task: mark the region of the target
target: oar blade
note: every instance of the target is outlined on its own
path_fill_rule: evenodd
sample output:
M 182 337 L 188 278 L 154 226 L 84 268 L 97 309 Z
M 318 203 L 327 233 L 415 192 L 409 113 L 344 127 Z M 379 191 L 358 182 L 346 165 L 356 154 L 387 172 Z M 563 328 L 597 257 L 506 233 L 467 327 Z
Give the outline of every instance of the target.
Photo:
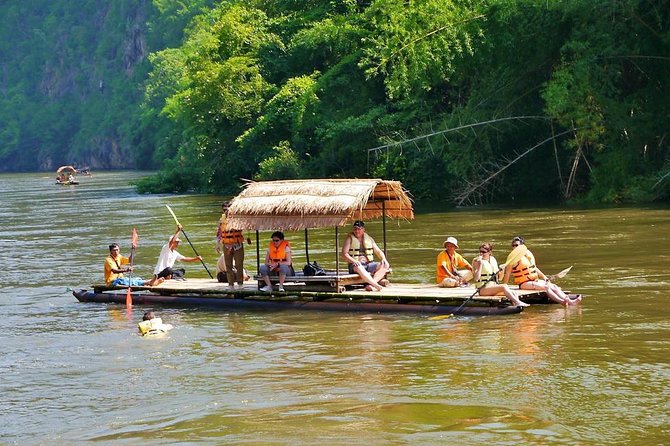
M 573 267 L 574 266 L 569 266 L 571 267 L 566 268 L 558 273 L 553 277 L 557 278 L 562 278 L 566 276 L 570 271 Z
M 434 321 L 438 320 L 442 320 L 447 319 L 453 317 L 453 313 L 449 314 L 433 316 L 428 319 Z
M 132 300 L 131 287 L 128 287 L 126 297 L 126 308 L 128 308 L 128 309 L 132 307 Z
M 514 265 L 520 261 L 523 256 L 527 253 L 528 249 L 525 244 L 521 244 L 512 250 L 508 255 L 505 262 L 505 265 Z

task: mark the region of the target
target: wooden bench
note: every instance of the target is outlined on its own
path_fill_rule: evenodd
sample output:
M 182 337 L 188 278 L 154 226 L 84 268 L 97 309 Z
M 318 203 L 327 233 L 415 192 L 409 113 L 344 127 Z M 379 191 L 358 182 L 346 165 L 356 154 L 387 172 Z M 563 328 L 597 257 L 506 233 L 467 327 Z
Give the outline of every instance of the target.
M 298 291 L 327 291 L 340 293 L 345 291 L 347 286 L 359 285 L 367 283 L 357 274 L 351 274 L 346 271 L 338 274 L 334 271 L 326 271 L 326 275 L 312 276 L 306 276 L 300 271 L 296 271 L 296 275 L 287 276 L 284 282 L 284 286 L 287 291 L 293 290 Z M 255 275 L 254 278 L 258 283 L 259 289 L 266 285 L 261 275 Z M 275 275 L 270 275 L 269 277 L 272 284 L 275 285 L 279 282 L 279 277 Z

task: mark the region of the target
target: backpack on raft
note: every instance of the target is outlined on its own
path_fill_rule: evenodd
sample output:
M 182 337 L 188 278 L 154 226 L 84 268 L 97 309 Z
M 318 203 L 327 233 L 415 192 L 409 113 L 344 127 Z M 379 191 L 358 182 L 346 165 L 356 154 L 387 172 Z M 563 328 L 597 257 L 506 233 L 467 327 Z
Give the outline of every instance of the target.
M 312 263 L 307 263 L 303 268 L 303 274 L 306 276 L 321 276 L 326 275 L 326 273 L 325 269 L 318 265 L 316 261 Z

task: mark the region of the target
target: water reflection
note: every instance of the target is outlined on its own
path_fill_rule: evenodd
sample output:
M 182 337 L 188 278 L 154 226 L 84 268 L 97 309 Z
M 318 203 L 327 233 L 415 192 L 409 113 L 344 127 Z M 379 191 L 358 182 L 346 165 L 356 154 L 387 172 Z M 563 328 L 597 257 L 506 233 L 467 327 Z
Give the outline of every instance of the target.
M 139 230 L 138 275 L 149 275 L 162 244 L 175 225 L 164 204 L 172 206 L 208 265 L 215 263 L 214 238 L 222 196 L 138 196 L 125 182 L 141 174 L 123 172 L 97 173 L 77 187 L 55 188 L 49 175 L 0 175 L 0 264 L 0 341 L 3 347 L 0 356 L 0 442 L 17 443 L 137 442 L 192 443 L 276 443 L 377 444 L 382 443 L 457 444 L 663 444 L 667 440 L 670 369 L 667 362 L 670 322 L 664 291 L 670 282 L 666 267 L 670 213 L 667 209 L 470 209 L 420 214 L 414 222 L 389 223 L 389 256 L 396 280 L 432 283 L 435 257 L 446 235 L 457 235 L 468 260 L 482 241 L 491 240 L 502 251 L 513 235 L 524 234 L 544 271 L 551 273 L 576 265 L 560 285 L 587 296 L 580 307 L 536 306 L 514 316 L 431 321 L 422 316 L 300 312 L 235 312 L 177 308 L 151 308 L 176 328 L 159 340 L 137 336 L 137 324 L 146 308 L 136 306 L 129 315 L 121 305 L 78 304 L 66 288 L 98 282 L 110 240 L 127 247 L 133 226 Z M 310 259 L 333 265 L 333 230 L 310 231 Z M 189 264 L 189 277 L 206 277 L 206 271 Z M 301 253 L 302 233 L 288 235 Z M 381 225 L 373 221 L 365 226 L 377 238 Z M 249 248 L 246 263 L 253 269 L 257 254 Z

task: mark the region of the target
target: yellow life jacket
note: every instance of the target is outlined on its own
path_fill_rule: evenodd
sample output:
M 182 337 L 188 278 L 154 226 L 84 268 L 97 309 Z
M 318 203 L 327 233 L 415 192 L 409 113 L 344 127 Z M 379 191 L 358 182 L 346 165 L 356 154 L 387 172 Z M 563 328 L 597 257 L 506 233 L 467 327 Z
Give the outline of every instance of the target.
M 474 284 L 476 288 L 480 288 L 489 282 L 495 283 L 495 279 L 491 277 L 496 275 L 499 269 L 496 259 L 492 255 L 488 261 L 483 259 L 479 259 L 482 265 L 480 277 L 479 281 L 475 282 Z
M 285 261 L 287 257 L 286 250 L 289 246 L 289 242 L 286 240 L 282 240 L 279 245 L 275 246 L 274 242 L 271 242 L 269 246 L 269 259 L 276 262 Z
M 366 233 L 364 233 L 363 242 L 363 247 L 361 247 L 358 239 L 353 233 L 349 234 L 350 241 L 350 245 L 348 253 L 353 257 L 357 259 L 360 257 L 365 256 L 368 262 L 372 262 L 374 259 L 374 252 L 373 248 L 374 240 Z
M 517 264 L 513 267 L 512 272 L 514 279 L 514 284 L 522 284 L 529 281 L 537 280 L 539 276 L 536 268 L 534 256 L 528 251 L 521 259 Z
M 148 336 L 162 334 L 167 332 L 166 326 L 163 325 L 161 318 L 154 318 L 149 320 L 145 320 L 139 323 L 138 326 L 140 333 L 144 336 Z

